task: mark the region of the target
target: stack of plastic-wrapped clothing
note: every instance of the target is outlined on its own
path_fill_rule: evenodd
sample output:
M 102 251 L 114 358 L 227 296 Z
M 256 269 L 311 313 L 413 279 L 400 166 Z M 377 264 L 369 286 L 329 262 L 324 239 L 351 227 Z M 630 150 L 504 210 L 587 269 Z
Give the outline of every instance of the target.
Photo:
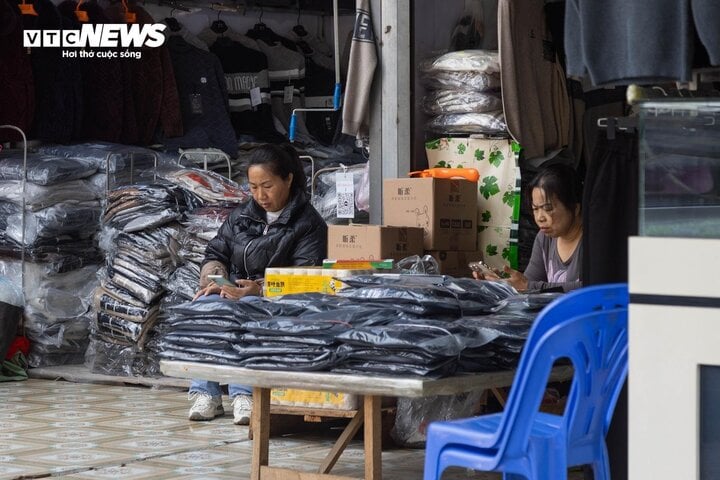
M 86 355 L 86 365 L 94 372 L 116 375 L 143 375 L 147 361 L 144 345 L 149 331 L 157 320 L 159 302 L 165 291 L 166 280 L 175 269 L 180 231 L 179 220 L 184 212 L 201 204 L 200 200 L 190 192 L 174 185 L 153 184 L 119 187 L 109 193 L 102 219 L 101 245 L 106 255 L 106 265 L 100 286 L 95 293 L 94 304 L 95 314 L 90 345 Z
M 437 135 L 464 134 L 482 134 L 490 136 L 507 136 L 507 131 L 500 92 L 500 65 L 497 51 L 481 50 L 463 50 L 445 54 L 439 57 L 422 62 L 419 68 L 422 82 L 428 91 L 422 102 L 423 111 L 432 117 L 425 129 Z
M 28 360 L 31 367 L 49 366 L 81 362 L 88 340 L 90 293 L 97 283 L 96 274 L 102 259 L 95 238 L 99 228 L 103 179 L 97 173 L 96 165 L 86 159 L 34 153 L 28 154 L 26 167 L 23 166 L 23 152 L 7 151 L 0 154 L 0 249 L 5 275 L 22 288 L 25 296 L 25 331 L 32 344 Z M 26 263 L 24 271 L 19 260 L 23 253 Z M 23 190 L 23 177 L 27 181 Z
M 102 176 L 97 178 L 97 183 L 106 191 L 120 185 L 130 184 L 139 182 L 141 178 L 152 178 L 160 158 L 157 153 L 151 150 L 139 147 L 105 142 L 93 142 L 73 145 L 60 145 L 52 144 L 40 146 L 38 152 L 58 157 L 81 158 L 95 166 Z
M 205 250 L 210 240 L 215 237 L 221 225 L 237 205 L 249 197 L 248 193 L 234 182 L 216 173 L 191 168 L 165 169 L 158 174 L 165 180 L 190 191 L 203 203 L 199 206 L 186 212 L 180 221 L 182 229 L 179 239 L 178 261 L 179 265 L 168 281 L 165 289 L 170 293 L 163 301 L 163 311 L 166 307 L 191 300 L 197 291 L 201 264 L 204 258 Z
M 437 378 L 458 373 L 508 369 L 515 366 L 537 310 L 524 305 L 513 289 L 504 284 L 437 276 L 437 283 L 414 281 L 409 277 L 356 276 L 342 279 L 350 286 L 337 296 L 318 294 L 287 295 L 270 299 L 252 298 L 239 302 L 208 301 L 188 303 L 176 306 L 159 342 L 162 358 L 227 364 L 262 369 L 328 371 Z M 223 312 L 224 318 L 217 318 L 215 312 Z

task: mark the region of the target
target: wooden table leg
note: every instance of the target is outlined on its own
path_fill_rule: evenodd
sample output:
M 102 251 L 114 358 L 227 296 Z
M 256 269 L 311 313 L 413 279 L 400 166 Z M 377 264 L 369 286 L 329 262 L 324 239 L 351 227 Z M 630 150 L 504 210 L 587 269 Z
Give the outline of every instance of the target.
M 381 457 L 382 451 L 381 403 L 381 396 L 364 396 L 364 439 L 365 461 L 365 480 L 382 480 L 382 461 Z
M 269 456 L 270 404 L 270 388 L 253 387 L 253 394 L 252 424 L 253 436 L 253 448 L 251 464 L 251 480 L 261 480 L 261 466 L 268 466 Z
M 348 424 L 319 468 L 319 472 L 324 474 L 329 473 L 349 443 L 354 437 L 361 426 L 363 422 L 364 412 L 362 407 L 358 409 L 355 415 Z

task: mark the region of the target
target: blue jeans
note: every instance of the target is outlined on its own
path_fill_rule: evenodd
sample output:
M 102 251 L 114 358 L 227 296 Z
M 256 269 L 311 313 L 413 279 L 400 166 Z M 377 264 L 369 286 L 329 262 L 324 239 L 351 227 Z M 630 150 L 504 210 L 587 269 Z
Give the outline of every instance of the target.
M 219 383 L 217 382 L 193 379 L 188 393 L 205 393 L 217 398 L 222 395 L 222 390 Z M 252 395 L 252 387 L 246 385 L 232 384 L 228 385 L 229 396 L 232 401 L 237 395 Z
M 189 389 L 189 393 L 205 393 L 215 397 L 220 397 L 222 394 L 222 390 L 218 382 L 194 379 L 193 379 Z M 252 395 L 252 387 L 250 386 L 237 384 L 228 384 L 229 397 L 232 401 L 237 395 Z M 197 302 L 223 300 L 232 301 L 223 298 L 216 294 L 201 297 L 196 300 Z M 244 297 L 239 300 L 242 301 L 246 301 L 254 297 Z

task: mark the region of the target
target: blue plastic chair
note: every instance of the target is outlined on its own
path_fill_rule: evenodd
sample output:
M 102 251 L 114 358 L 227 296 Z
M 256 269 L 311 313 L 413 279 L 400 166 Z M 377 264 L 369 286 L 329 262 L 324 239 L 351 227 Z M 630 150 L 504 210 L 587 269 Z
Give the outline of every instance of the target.
M 483 471 L 504 472 L 504 480 L 551 480 L 566 479 L 568 466 L 592 465 L 596 480 L 608 480 L 610 476 L 605 438 L 620 391 L 628 372 L 627 316 L 628 292 L 626 283 L 583 288 L 563 296 L 546 307 L 537 318 L 527 339 L 504 412 L 472 418 L 432 423 L 428 426 L 424 480 L 440 479 L 443 471 L 451 465 Z M 553 364 L 560 358 L 569 358 L 575 369 L 566 407 L 563 416 L 538 412 Z

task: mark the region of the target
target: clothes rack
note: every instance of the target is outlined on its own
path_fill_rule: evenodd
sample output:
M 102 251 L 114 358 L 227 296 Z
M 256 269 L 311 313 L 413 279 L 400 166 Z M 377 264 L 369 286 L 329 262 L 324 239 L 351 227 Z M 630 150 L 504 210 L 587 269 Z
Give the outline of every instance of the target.
M 25 225 L 26 193 L 27 171 L 27 159 L 28 145 L 27 138 L 23 130 L 16 126 L 12 125 L 0 125 L 0 129 L 8 129 L 17 131 L 21 135 L 23 143 L 23 173 L 21 181 L 22 202 L 21 203 L 21 234 L 20 257 L 21 261 L 20 278 L 20 285 L 23 296 L 23 305 L 25 302 L 24 294 L 25 262 Z M 24 314 L 21 318 L 21 329 L 23 336 L 25 335 L 24 320 Z

